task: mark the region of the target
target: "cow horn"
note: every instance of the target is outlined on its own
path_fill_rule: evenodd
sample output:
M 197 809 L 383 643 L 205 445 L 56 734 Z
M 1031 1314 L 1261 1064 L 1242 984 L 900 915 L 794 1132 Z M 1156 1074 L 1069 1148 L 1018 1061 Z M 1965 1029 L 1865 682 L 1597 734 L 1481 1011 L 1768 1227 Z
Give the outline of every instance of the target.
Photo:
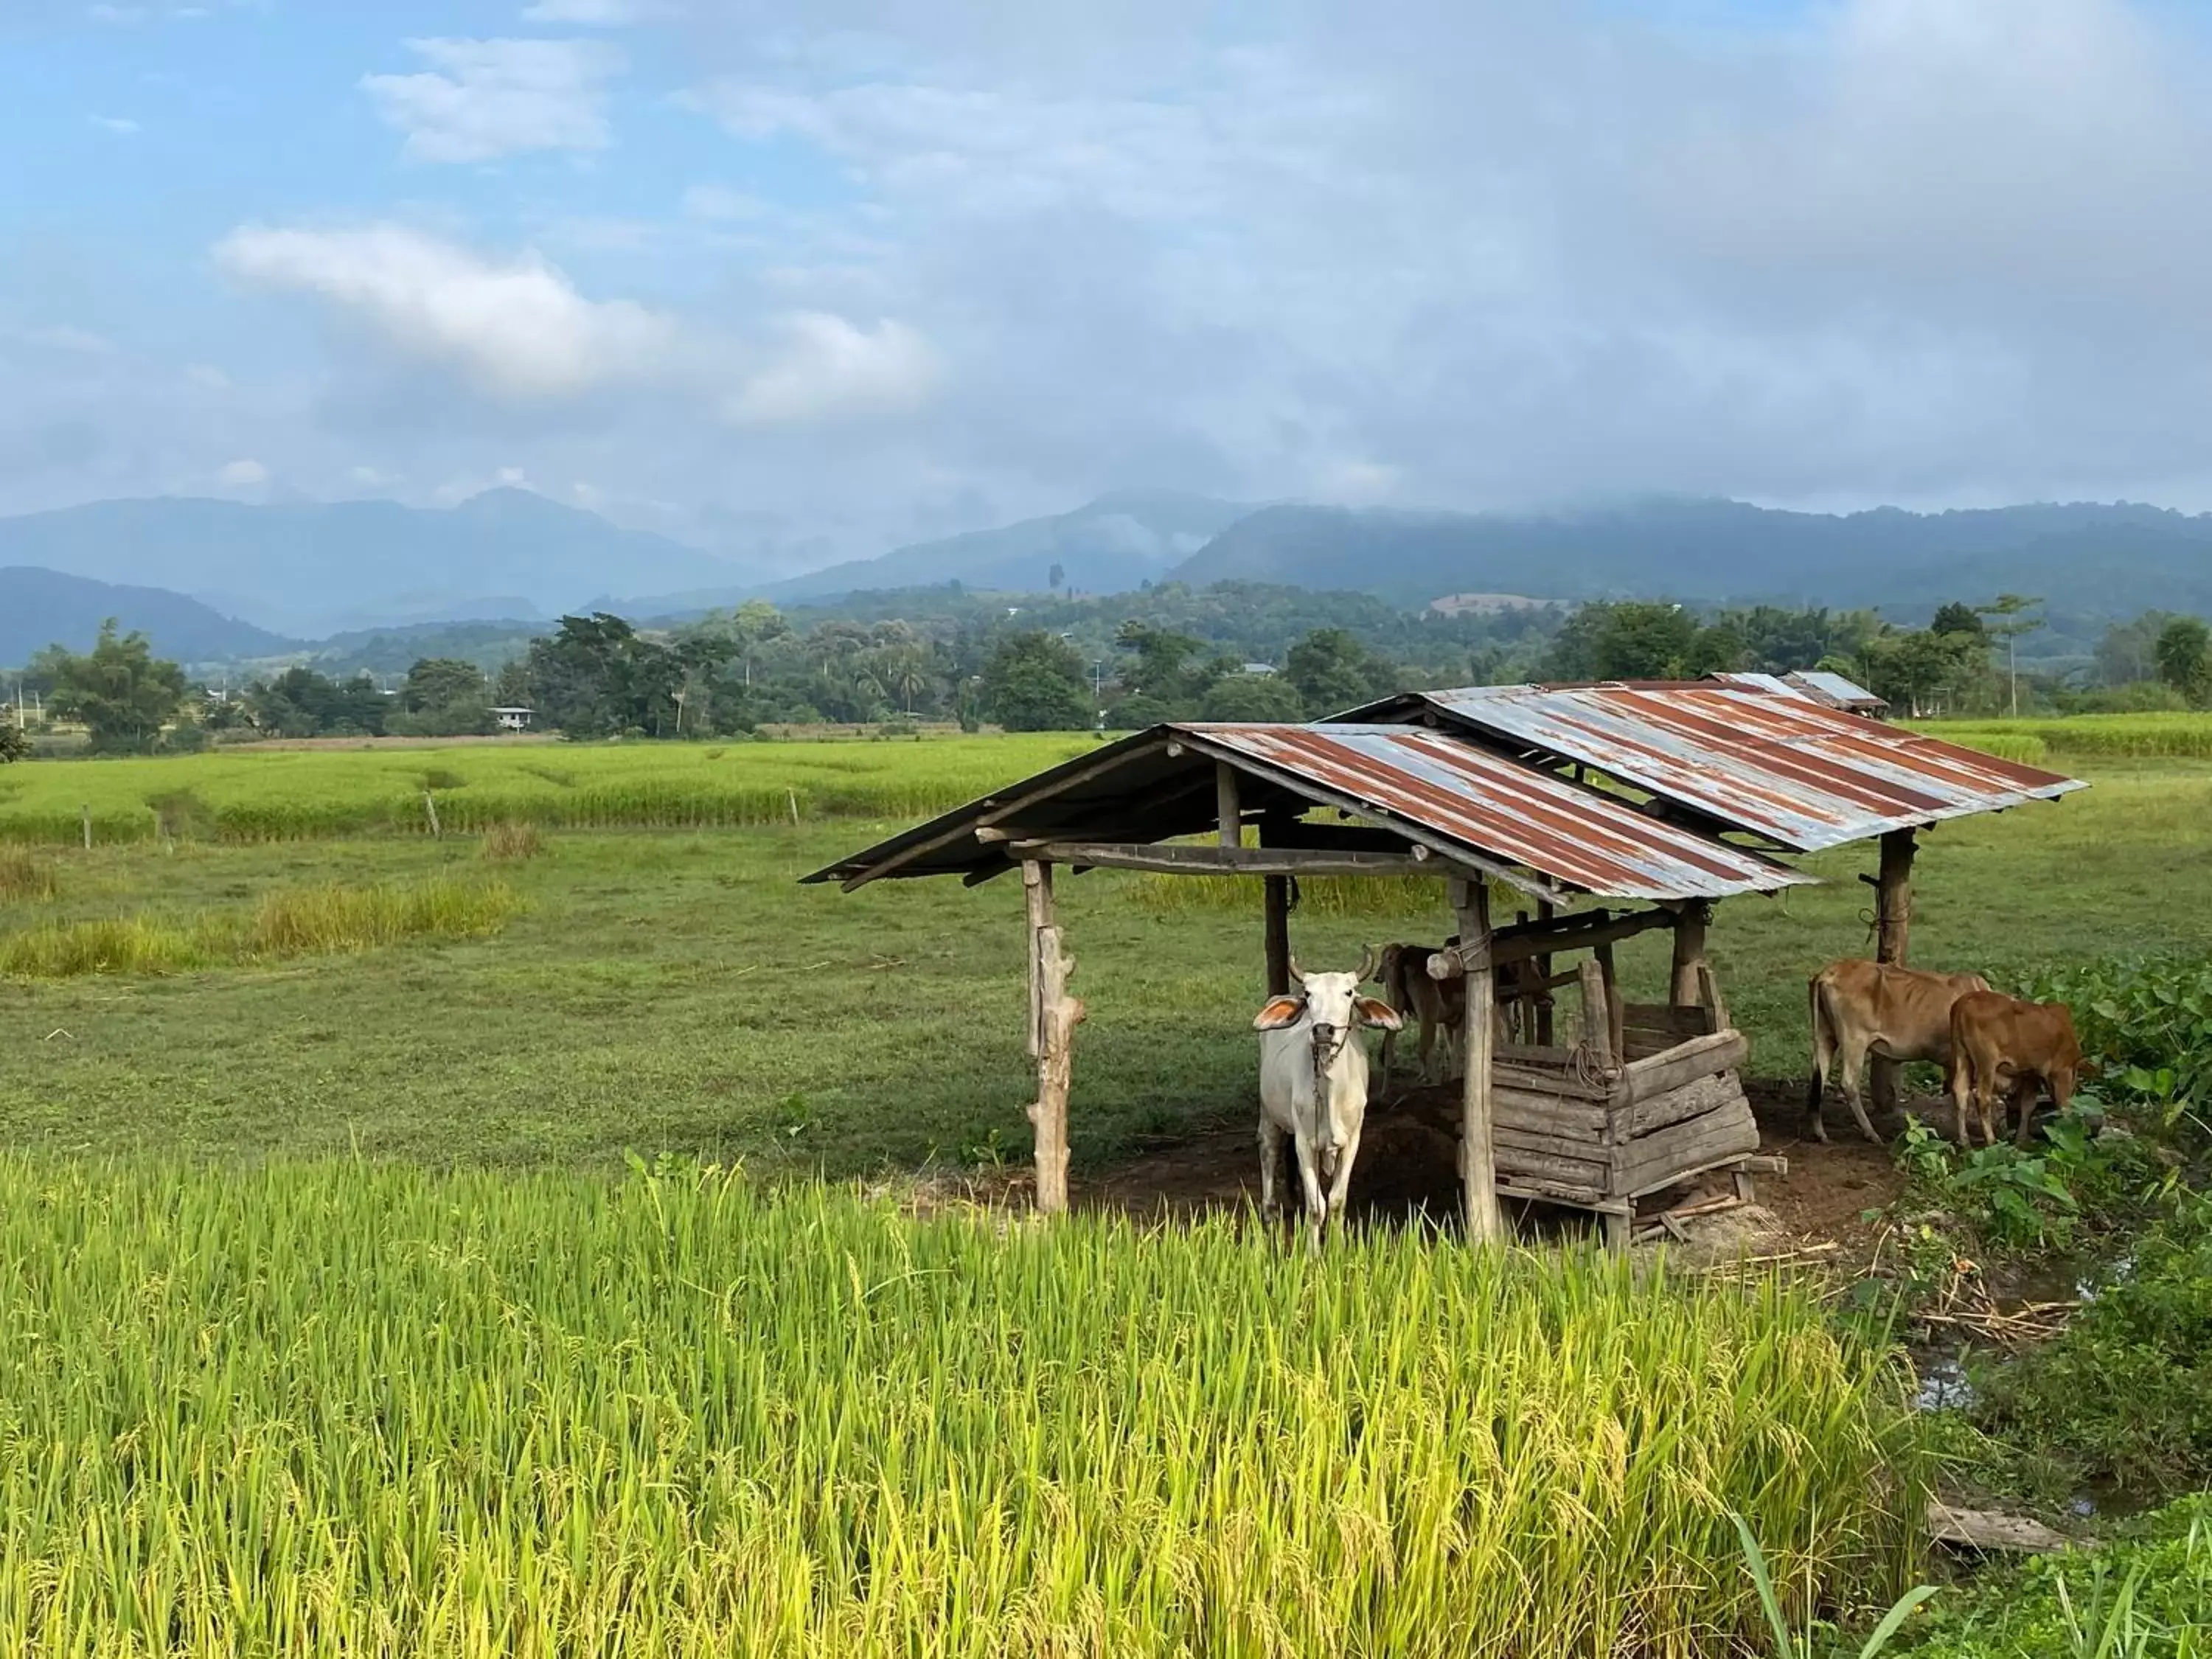
M 1299 968 L 1294 953 L 1288 956 L 1288 971 L 1291 978 L 1302 985 L 1305 977 Z
M 1373 976 L 1376 963 L 1374 949 L 1371 945 L 1364 944 L 1360 960 L 1356 977 L 1359 981 L 1365 981 Z

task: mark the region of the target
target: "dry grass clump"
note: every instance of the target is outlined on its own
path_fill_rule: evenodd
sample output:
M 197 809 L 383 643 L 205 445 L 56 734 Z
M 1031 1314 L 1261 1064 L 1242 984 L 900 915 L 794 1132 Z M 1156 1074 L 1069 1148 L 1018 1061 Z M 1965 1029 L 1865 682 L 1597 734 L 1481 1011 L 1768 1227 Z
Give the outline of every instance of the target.
M 1912 1579 L 1926 1465 L 1901 1371 L 1839 1335 L 1809 1297 L 1776 1284 L 1721 1287 L 1590 1254 L 1464 1250 L 1407 1230 L 1350 1237 L 1317 1261 L 1228 1218 L 1159 1231 L 1094 1216 L 1031 1228 L 988 1215 L 922 1222 L 817 1183 L 769 1192 L 724 1170 L 646 1170 L 629 1181 L 339 1163 L 231 1170 L 0 1157 L 0 1282 L 31 1286 L 0 1327 L 0 1652 L 35 1654 L 548 1655 L 1012 1656 L 1459 1655 L 1496 1634 L 1499 1655 L 1617 1655 L 1668 1659 L 1752 1650 L 1762 1626 L 1729 1513 L 1746 1516 L 1794 1617 L 1881 1606 Z
M 525 860 L 536 858 L 545 851 L 545 839 L 537 824 L 529 822 L 510 820 L 494 824 L 484 832 L 479 851 L 481 858 L 492 861 Z
M 333 884 L 275 891 L 252 910 L 216 911 L 183 921 L 147 915 L 48 924 L 0 938 L 0 975 L 57 980 L 97 974 L 152 975 L 305 955 L 362 951 L 417 938 L 464 939 L 494 933 L 521 904 L 505 884 L 439 879 L 417 884 L 355 886 Z
M 0 902 L 50 901 L 56 896 L 59 887 L 52 864 L 21 848 L 0 846 Z

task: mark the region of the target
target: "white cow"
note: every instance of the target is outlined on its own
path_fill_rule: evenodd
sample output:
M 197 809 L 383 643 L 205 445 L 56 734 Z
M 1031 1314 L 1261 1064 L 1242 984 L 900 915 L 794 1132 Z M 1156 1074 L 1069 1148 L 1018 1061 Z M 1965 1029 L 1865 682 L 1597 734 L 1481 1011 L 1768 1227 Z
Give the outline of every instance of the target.
M 1261 1114 L 1258 1133 L 1262 1156 L 1262 1212 L 1273 1213 L 1283 1135 L 1291 1135 L 1314 1250 L 1319 1251 L 1328 1223 L 1344 1206 L 1366 1111 L 1370 1064 L 1358 1029 L 1369 1026 L 1393 1033 L 1401 1029 L 1401 1016 L 1386 1004 L 1358 993 L 1372 969 L 1371 952 L 1364 952 L 1358 972 L 1301 974 L 1293 958 L 1290 970 L 1298 992 L 1270 1000 L 1254 1021 L 1261 1036 Z

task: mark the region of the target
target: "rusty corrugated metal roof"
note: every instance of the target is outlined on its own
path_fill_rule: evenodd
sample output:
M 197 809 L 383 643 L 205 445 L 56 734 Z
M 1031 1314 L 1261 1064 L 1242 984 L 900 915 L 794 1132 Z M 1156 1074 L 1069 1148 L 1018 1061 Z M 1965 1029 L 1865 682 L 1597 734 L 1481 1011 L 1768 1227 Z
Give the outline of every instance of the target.
M 1815 698 L 1849 710 L 1861 707 L 1887 707 L 1887 700 L 1838 672 L 1817 670 L 1795 671 L 1786 677 L 1787 683 L 1810 692 Z
M 1204 724 L 1177 727 L 1188 734 L 1386 816 L 1594 894 L 1612 897 L 1676 899 L 1773 890 L 1814 879 L 1747 851 L 1643 813 L 1626 801 L 1538 770 L 1442 732 L 1409 726 Z
M 1384 713 L 1403 720 L 1429 711 L 1498 747 L 1533 750 L 1582 763 L 1660 799 L 1682 805 L 1723 825 L 1754 831 L 1784 847 L 1805 852 L 1838 846 L 1899 829 L 2004 808 L 2086 787 L 2081 781 L 1833 709 L 1811 701 L 1706 682 L 1656 685 L 1516 686 L 1467 688 L 1397 698 L 1343 717 L 1356 721 Z

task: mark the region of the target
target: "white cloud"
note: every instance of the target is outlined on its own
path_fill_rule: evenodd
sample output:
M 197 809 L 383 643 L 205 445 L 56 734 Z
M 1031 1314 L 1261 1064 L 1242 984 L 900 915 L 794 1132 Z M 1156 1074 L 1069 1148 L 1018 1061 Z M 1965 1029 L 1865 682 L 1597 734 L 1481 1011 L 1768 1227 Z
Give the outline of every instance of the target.
M 349 483 L 366 489 L 387 489 L 404 482 L 402 476 L 368 465 L 357 465 L 348 469 L 346 476 Z
M 217 245 L 216 259 L 233 277 L 257 287 L 313 295 L 410 356 L 455 368 L 482 390 L 507 398 L 567 398 L 606 382 L 659 378 L 667 373 L 679 331 L 668 318 L 631 302 L 587 301 L 561 271 L 532 252 L 499 261 L 406 228 L 383 224 L 347 231 L 242 228 Z
M 592 151 L 605 149 L 611 141 L 606 115 L 605 83 L 626 67 L 623 54 L 608 44 L 583 40 L 416 39 L 405 44 L 431 68 L 414 75 L 369 75 L 362 79 L 386 124 L 406 135 L 404 152 L 410 159 L 435 163 L 471 163 L 544 150 Z
M 766 212 L 766 206 L 759 198 L 726 186 L 709 184 L 690 186 L 684 193 L 681 206 L 687 217 L 713 221 L 732 221 L 756 218 Z
M 131 118 L 95 115 L 90 118 L 93 124 L 113 134 L 126 137 L 136 136 L 142 131 L 141 123 Z
M 252 489 L 266 484 L 270 477 L 269 469 L 257 459 L 240 459 L 223 465 L 216 474 L 217 481 L 226 487 L 238 489 Z
M 908 412 L 926 403 L 939 377 L 937 355 L 915 331 L 897 320 L 882 320 L 872 330 L 861 329 L 840 316 L 820 313 L 799 313 L 782 319 L 780 349 L 746 374 L 741 386 L 724 404 L 726 417 L 742 426 L 778 426 L 810 423 L 840 416 L 872 416 Z
M 147 8 L 141 6 L 95 3 L 86 7 L 86 15 L 90 21 L 112 25 L 128 25 L 143 21 L 149 15 Z

